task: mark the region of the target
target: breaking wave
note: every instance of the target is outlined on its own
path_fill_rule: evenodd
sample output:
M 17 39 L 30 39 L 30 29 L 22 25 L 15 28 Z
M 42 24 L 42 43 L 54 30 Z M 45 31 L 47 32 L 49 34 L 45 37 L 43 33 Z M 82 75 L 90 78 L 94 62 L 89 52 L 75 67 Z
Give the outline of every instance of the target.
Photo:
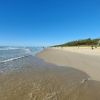
M 0 61 L 0 63 L 5 63 L 11 61 L 13 61 L 19 59 L 26 57 L 27 56 L 19 56 L 21 57 L 11 58 L 6 60 Z

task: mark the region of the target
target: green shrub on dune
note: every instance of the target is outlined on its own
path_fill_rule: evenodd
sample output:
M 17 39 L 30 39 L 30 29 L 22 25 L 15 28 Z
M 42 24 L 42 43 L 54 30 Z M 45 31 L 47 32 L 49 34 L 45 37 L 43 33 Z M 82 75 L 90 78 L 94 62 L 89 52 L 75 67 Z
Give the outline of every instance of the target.
M 94 39 L 89 38 L 87 39 L 77 40 L 65 43 L 60 45 L 56 45 L 55 47 L 59 46 L 63 47 L 64 46 L 100 46 L 100 38 Z

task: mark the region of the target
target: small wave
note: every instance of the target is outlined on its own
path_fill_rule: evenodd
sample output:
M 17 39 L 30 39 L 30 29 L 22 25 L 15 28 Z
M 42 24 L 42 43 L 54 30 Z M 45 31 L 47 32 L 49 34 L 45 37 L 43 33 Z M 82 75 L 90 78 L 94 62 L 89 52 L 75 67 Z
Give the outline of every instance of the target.
M 0 61 L 0 63 L 5 63 L 11 61 L 17 60 L 28 56 L 29 55 L 24 55 L 26 56 L 15 57 L 17 58 L 11 58 L 6 60 Z
M 3 47 L 5 48 L 0 48 L 0 50 L 16 50 L 21 48 L 13 47 Z
M 35 49 L 31 48 L 23 48 L 23 49 L 25 52 L 25 54 L 33 55 L 33 56 L 37 53 L 43 50 L 41 49 L 43 48 L 33 48 Z
M 32 53 L 30 49 L 26 48 L 22 49 L 28 54 L 31 54 Z

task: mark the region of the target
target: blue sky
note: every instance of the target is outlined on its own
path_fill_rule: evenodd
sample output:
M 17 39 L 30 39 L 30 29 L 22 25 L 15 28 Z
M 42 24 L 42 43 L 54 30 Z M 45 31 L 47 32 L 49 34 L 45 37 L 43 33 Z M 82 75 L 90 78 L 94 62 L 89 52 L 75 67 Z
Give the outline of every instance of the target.
M 11 45 L 18 46 L 16 45 L 23 46 L 33 46 L 52 45 L 57 44 L 64 43 L 71 40 L 87 38 L 95 38 L 100 37 L 100 0 L 0 0 L 0 45 Z

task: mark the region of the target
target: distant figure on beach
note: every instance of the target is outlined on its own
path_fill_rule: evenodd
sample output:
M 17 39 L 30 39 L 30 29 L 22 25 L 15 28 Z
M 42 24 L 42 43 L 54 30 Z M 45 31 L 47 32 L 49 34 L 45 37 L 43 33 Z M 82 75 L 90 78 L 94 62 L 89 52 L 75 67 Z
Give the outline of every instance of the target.
M 78 49 L 80 47 L 78 44 Z
M 44 49 L 45 49 L 45 47 L 41 47 Z
M 97 48 L 97 46 L 94 47 Z
M 92 44 L 91 48 L 93 51 L 94 48 Z

